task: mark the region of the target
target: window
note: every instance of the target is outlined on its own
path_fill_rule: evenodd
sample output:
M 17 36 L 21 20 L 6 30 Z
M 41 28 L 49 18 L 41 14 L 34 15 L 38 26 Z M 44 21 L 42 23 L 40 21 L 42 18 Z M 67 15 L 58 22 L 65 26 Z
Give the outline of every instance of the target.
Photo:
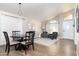
M 56 20 L 52 20 L 48 22 L 46 26 L 46 28 L 47 32 L 51 33 L 54 32 L 58 32 L 58 24 Z
M 71 14 L 67 15 L 64 17 L 64 20 L 72 20 L 73 19 L 73 15 Z

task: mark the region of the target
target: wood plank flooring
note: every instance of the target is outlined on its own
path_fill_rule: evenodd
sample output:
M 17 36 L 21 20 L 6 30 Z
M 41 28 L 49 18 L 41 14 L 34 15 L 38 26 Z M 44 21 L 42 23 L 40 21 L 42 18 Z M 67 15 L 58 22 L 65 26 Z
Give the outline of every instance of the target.
M 76 56 L 76 45 L 75 45 L 73 40 L 65 39 L 60 39 L 59 41 L 52 45 L 53 46 L 51 54 L 53 51 L 53 55 L 43 54 L 45 53 L 38 51 L 36 48 L 34 52 L 31 48 L 31 46 L 28 51 L 27 49 L 27 54 L 25 55 L 24 51 L 23 50 L 21 51 L 16 51 L 13 49 L 12 48 L 9 55 L 11 56 Z M 6 56 L 7 54 L 6 55 L 4 48 L 5 50 L 5 46 L 1 46 L 0 49 L 0 56 Z M 39 49 L 41 49 L 40 47 Z M 36 46 L 35 45 L 35 47 L 36 47 Z

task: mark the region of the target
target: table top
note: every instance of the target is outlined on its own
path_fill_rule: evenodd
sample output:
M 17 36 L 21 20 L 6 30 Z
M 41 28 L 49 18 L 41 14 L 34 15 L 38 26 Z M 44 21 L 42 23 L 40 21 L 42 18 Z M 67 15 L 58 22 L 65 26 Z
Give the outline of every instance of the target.
M 24 36 L 9 36 L 13 38 L 13 40 L 21 42 L 23 41 Z
M 25 36 L 11 36 L 9 37 L 16 38 L 20 38 Z

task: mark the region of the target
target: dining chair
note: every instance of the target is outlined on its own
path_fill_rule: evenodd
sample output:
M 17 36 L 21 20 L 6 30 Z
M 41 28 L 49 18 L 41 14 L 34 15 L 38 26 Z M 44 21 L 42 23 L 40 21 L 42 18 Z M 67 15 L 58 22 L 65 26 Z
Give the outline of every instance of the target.
M 20 36 L 20 31 L 12 31 L 12 36 Z M 17 37 L 15 38 L 13 38 L 13 40 L 20 39 L 22 38 Z
M 25 37 L 23 42 L 21 42 L 21 44 L 25 45 L 25 55 L 26 53 L 26 49 L 27 47 L 32 46 L 33 51 L 34 49 L 34 41 L 35 31 L 28 31 L 30 32 L 26 32 Z
M 17 41 L 13 41 L 15 40 L 11 41 L 10 42 L 9 37 L 7 32 L 5 30 L 3 33 L 6 41 L 6 45 L 5 52 L 7 51 L 7 55 L 9 55 L 10 49 L 11 46 L 15 46 L 16 49 L 16 46 L 20 43 Z

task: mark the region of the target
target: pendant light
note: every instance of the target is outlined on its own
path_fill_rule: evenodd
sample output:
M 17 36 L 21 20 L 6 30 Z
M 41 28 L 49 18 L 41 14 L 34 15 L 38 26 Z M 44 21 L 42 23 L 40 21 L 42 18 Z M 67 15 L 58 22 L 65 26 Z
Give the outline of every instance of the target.
M 22 9 L 22 3 L 18 3 L 18 14 L 19 16 L 23 16 Z

